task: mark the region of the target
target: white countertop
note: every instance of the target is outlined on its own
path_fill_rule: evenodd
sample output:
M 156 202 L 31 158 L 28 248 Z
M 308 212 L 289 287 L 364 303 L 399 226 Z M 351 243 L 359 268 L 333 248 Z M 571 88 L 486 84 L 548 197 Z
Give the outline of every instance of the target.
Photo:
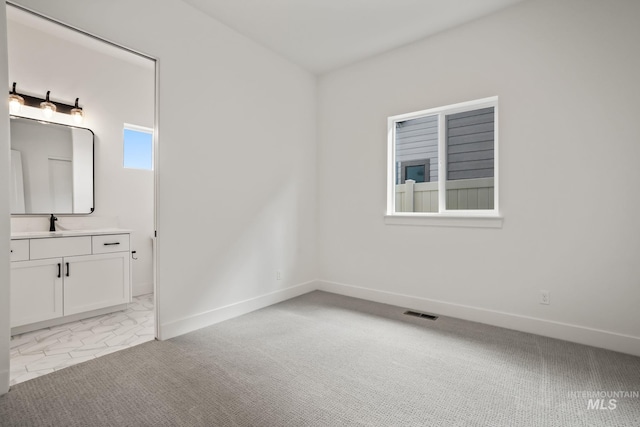
M 43 238 L 58 237 L 81 236 L 88 235 L 105 235 L 114 234 L 131 233 L 133 230 L 117 228 L 102 228 L 100 229 L 70 230 L 59 230 L 54 232 L 44 231 L 33 231 L 11 232 L 11 240 L 22 239 Z

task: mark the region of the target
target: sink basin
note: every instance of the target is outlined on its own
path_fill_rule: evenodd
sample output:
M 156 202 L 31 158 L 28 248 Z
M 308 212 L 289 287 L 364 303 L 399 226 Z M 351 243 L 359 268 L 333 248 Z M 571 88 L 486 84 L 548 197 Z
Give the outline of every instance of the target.
M 53 232 L 45 231 L 30 231 L 12 232 L 11 237 L 15 239 L 24 238 L 35 238 L 58 237 L 80 235 L 112 234 L 113 233 L 129 232 L 130 230 L 119 229 L 115 228 L 105 228 L 99 229 L 67 230 L 58 230 Z

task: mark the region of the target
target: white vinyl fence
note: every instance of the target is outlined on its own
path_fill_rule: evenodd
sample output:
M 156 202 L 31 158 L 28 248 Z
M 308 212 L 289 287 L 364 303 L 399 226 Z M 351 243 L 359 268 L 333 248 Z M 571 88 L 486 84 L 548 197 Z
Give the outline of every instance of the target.
M 446 185 L 447 191 L 447 209 L 454 210 L 485 209 L 494 209 L 494 178 L 471 179 L 448 181 Z M 426 182 L 416 183 L 412 180 L 406 180 L 405 184 L 396 185 L 395 204 L 397 212 L 438 212 L 438 182 Z

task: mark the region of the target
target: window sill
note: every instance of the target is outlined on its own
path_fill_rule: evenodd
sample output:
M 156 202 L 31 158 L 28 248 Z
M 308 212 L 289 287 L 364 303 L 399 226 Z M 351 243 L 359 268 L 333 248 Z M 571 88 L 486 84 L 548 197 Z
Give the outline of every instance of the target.
M 436 226 L 449 227 L 489 228 L 502 228 L 503 222 L 503 217 L 496 215 L 472 215 L 420 214 L 395 214 L 384 216 L 385 224 L 392 225 Z

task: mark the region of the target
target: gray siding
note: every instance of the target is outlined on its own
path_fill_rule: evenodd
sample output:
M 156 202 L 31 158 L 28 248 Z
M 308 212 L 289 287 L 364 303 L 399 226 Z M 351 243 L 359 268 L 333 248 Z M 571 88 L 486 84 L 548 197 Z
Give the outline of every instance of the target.
M 446 127 L 448 180 L 483 178 L 494 176 L 494 107 L 479 109 L 446 116 Z
M 438 177 L 438 141 L 437 116 L 428 116 L 404 121 L 396 123 L 396 156 L 397 168 L 400 163 L 414 160 L 429 159 L 430 173 L 430 181 L 437 181 Z M 400 171 L 398 170 L 397 176 L 400 176 Z

